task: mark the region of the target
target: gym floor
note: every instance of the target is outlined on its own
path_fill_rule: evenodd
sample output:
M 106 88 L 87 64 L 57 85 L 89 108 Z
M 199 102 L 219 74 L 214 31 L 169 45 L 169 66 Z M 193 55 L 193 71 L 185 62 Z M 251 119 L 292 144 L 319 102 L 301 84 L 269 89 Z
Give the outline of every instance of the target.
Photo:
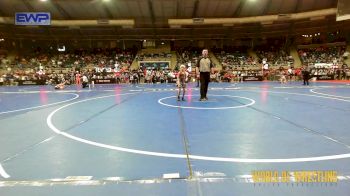
M 199 102 L 199 90 L 194 83 L 188 85 L 184 101 L 177 101 L 175 84 L 100 85 L 85 89 L 72 85 L 63 90 L 56 90 L 51 86 L 34 86 L 0 87 L 0 195 L 114 195 L 118 193 L 122 195 L 245 195 L 350 195 L 350 85 L 346 82 L 340 83 L 316 82 L 304 87 L 300 82 L 294 82 L 283 85 L 277 82 L 247 82 L 243 83 L 209 83 L 208 101 Z M 291 171 L 333 170 L 337 172 L 338 183 L 253 183 L 251 173 L 256 170 Z

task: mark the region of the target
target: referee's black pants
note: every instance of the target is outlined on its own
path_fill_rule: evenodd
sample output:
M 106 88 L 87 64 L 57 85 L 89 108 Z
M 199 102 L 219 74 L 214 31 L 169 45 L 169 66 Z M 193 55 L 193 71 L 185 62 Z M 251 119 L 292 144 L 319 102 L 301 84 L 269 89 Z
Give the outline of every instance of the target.
M 201 83 L 200 87 L 200 91 L 201 99 L 206 98 L 207 98 L 208 85 L 210 81 L 210 72 L 200 72 L 200 83 Z
M 88 86 L 88 82 L 82 82 L 82 88 L 86 88 Z

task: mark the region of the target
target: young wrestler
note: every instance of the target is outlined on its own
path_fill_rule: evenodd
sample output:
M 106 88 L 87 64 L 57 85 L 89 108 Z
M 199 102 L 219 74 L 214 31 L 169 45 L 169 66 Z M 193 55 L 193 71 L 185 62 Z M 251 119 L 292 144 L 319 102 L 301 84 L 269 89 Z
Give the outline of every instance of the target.
M 57 90 L 61 90 L 65 88 L 66 81 L 63 79 L 61 83 L 57 84 L 54 88 Z
M 284 70 L 281 70 L 280 73 L 280 83 L 282 84 L 286 84 L 287 83 L 286 74 Z
M 75 79 L 76 85 L 80 85 L 81 83 L 81 75 L 78 70 L 77 72 L 76 70 Z
M 185 96 L 186 88 L 186 84 L 188 77 L 188 73 L 187 73 L 185 65 L 181 65 L 180 67 L 180 71 L 178 72 L 177 79 L 178 92 L 177 96 L 177 100 L 180 101 L 181 88 L 182 90 L 183 88 L 182 101 L 185 101 L 184 96 Z

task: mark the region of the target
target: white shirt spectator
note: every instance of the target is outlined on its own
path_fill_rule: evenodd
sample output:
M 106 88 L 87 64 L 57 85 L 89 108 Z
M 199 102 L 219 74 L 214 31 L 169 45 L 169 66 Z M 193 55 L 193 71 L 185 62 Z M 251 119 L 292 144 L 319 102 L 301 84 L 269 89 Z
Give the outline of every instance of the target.
M 42 69 L 37 72 L 39 75 L 45 75 L 45 73 Z
M 187 70 L 190 74 L 192 71 L 192 67 L 190 65 L 192 63 L 190 63 L 189 62 L 189 66 Z
M 337 59 L 335 57 L 333 60 L 333 64 L 337 64 Z
M 168 75 L 170 78 L 175 78 L 175 74 L 173 72 L 169 72 Z
M 88 80 L 87 76 L 83 75 L 82 80 L 82 81 L 87 83 L 88 81 Z
M 118 68 L 119 67 L 119 63 L 117 61 L 115 64 L 115 68 Z
M 267 70 L 269 67 L 270 66 L 266 63 L 265 65 L 264 63 L 263 69 Z

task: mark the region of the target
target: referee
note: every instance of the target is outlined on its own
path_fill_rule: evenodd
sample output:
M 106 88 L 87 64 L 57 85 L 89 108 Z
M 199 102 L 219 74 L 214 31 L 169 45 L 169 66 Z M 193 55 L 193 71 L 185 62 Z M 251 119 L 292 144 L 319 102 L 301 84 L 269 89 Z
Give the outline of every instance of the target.
M 205 101 L 209 99 L 207 97 L 208 85 L 210 81 L 210 73 L 213 72 L 213 65 L 211 61 L 208 57 L 208 50 L 206 49 L 205 48 L 202 52 L 202 57 L 198 60 L 196 68 L 196 72 L 198 76 L 199 73 L 200 79 L 200 92 L 201 98 L 200 96 L 200 101 Z
M 303 78 L 303 85 L 309 85 L 310 74 L 311 70 L 310 66 L 307 64 L 306 64 L 302 72 Z

